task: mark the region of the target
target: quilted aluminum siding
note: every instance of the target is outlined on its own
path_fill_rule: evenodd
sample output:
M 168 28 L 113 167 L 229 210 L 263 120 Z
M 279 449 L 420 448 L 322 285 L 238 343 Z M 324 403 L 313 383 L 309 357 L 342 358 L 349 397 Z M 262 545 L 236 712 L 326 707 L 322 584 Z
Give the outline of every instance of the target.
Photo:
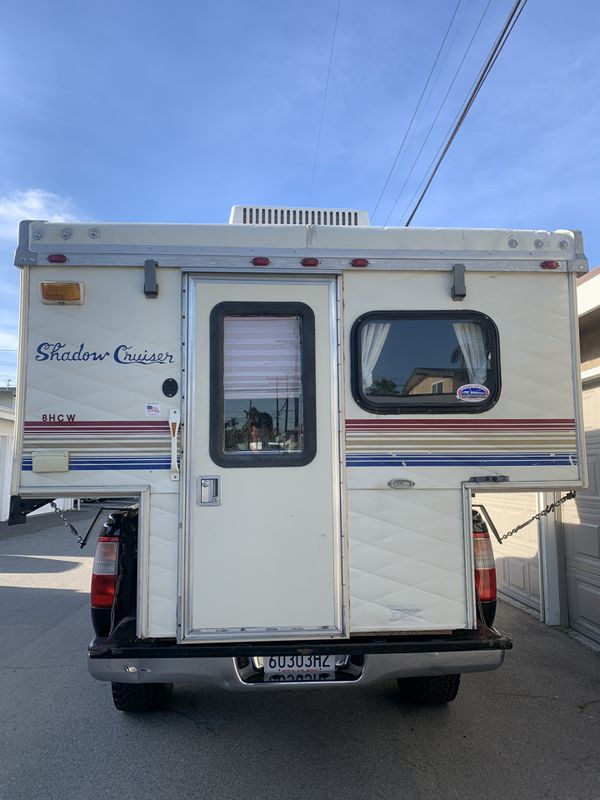
M 350 612 L 352 632 L 401 631 L 464 627 L 468 615 L 470 576 L 466 575 L 470 521 L 463 522 L 460 486 L 472 477 L 504 475 L 521 488 L 576 484 L 581 478 L 575 379 L 573 365 L 574 342 L 568 276 L 545 273 L 469 273 L 467 262 L 467 297 L 460 305 L 451 300 L 448 277 L 430 272 L 397 274 L 378 281 L 360 272 L 344 275 L 345 314 L 344 329 L 348 348 L 353 324 L 362 314 L 377 310 L 473 310 L 489 315 L 499 330 L 502 389 L 496 406 L 482 414 L 374 415 L 359 407 L 351 394 L 350 363 L 346 367 L 346 462 L 347 466 Z M 388 489 L 388 480 L 413 481 L 414 489 Z
M 169 399 L 161 392 L 164 379 L 173 377 L 180 383 L 181 321 L 181 273 L 173 270 L 158 270 L 159 298 L 147 299 L 143 292 L 143 273 L 138 269 L 116 268 L 87 269 L 42 267 L 30 270 L 30 300 L 26 347 L 28 354 L 20 490 L 45 494 L 79 490 L 86 497 L 91 486 L 114 492 L 125 486 L 143 491 L 150 486 L 150 499 L 140 543 L 143 556 L 140 560 L 141 635 L 172 636 L 176 635 L 177 563 L 180 482 L 171 481 L 170 466 L 171 437 L 168 422 L 169 409 L 180 407 L 180 393 Z M 80 306 L 45 306 L 39 300 L 39 280 L 69 280 L 75 276 L 85 284 L 85 303 Z M 69 452 L 69 470 L 64 472 L 34 472 L 32 453 L 51 449 Z M 100 360 L 37 360 L 38 348 L 44 343 L 65 345 L 59 353 L 92 352 L 109 355 Z M 126 352 L 147 353 L 149 363 L 119 363 L 113 356 L 118 347 L 130 347 Z M 151 353 L 167 353 L 172 357 L 151 361 Z M 146 403 L 153 403 L 153 414 L 148 417 Z
M 462 512 L 462 492 L 455 490 L 416 491 L 410 490 L 354 491 L 349 493 L 349 558 L 350 562 L 351 626 L 352 633 L 404 631 L 433 631 L 468 627 L 467 606 L 465 599 L 465 563 Z

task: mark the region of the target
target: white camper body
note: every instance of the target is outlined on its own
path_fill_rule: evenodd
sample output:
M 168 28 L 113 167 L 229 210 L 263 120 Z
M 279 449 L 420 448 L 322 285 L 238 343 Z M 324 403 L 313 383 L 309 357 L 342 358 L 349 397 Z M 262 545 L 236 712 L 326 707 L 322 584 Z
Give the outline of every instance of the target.
M 229 225 L 179 225 L 22 223 L 15 263 L 22 268 L 22 320 L 17 442 L 13 492 L 23 501 L 60 496 L 140 495 L 140 512 L 136 634 L 139 639 L 174 640 L 181 645 L 337 641 L 377 636 L 440 634 L 476 629 L 471 510 L 472 491 L 572 489 L 585 483 L 579 377 L 575 278 L 587 268 L 579 234 L 571 232 L 371 228 L 363 212 L 237 208 Z M 260 442 L 248 442 L 252 415 L 273 423 Z M 62 284 L 79 284 L 79 300 L 52 302 Z

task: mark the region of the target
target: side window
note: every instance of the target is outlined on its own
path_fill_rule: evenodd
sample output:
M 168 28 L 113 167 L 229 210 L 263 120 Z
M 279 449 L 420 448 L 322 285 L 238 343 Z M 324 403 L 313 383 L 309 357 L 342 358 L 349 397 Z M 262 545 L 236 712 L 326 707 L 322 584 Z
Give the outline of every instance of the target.
M 475 413 L 489 410 L 498 399 L 500 387 L 498 333 L 490 317 L 474 312 L 412 312 L 374 312 L 366 314 L 357 320 L 352 329 L 352 388 L 355 399 L 362 408 L 375 413 Z
M 315 335 L 314 314 L 308 306 L 298 303 L 236 303 L 219 303 L 211 313 L 210 347 L 211 369 L 210 452 L 214 462 L 224 467 L 302 466 L 313 460 L 316 451 L 315 372 Z

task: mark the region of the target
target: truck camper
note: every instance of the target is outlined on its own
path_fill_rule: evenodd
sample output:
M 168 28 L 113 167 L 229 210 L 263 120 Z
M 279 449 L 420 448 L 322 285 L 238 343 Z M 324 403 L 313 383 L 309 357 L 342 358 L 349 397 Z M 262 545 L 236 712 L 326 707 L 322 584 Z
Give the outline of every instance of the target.
M 378 680 L 395 678 L 407 702 L 445 703 L 455 698 L 462 673 L 499 668 L 512 642 L 493 627 L 496 575 L 486 526 L 473 505 L 473 492 L 573 490 L 585 483 L 575 281 L 588 267 L 577 231 L 379 228 L 370 226 L 367 214 L 358 210 L 235 206 L 228 224 L 124 224 L 23 221 L 15 261 L 22 275 L 18 424 L 11 521 L 22 522 L 30 510 L 57 497 L 136 498 L 109 516 L 97 543 L 90 598 L 95 631 L 87 658 L 92 677 L 111 683 L 115 705 L 124 712 L 161 708 L 175 683 L 215 684 L 243 691 L 367 685 Z

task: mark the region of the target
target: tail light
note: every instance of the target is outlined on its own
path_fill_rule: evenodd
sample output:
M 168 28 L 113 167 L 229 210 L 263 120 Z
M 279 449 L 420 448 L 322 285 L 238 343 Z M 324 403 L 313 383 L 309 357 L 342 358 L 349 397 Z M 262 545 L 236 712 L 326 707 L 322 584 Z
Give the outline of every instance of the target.
M 111 608 L 113 604 L 117 580 L 118 566 L 119 537 L 109 536 L 99 536 L 92 570 L 91 593 L 91 606 L 95 608 Z
M 474 557 L 475 579 L 476 592 L 481 602 L 488 602 L 496 600 L 497 587 L 496 580 L 496 570 L 493 550 L 490 538 L 487 531 L 473 531 Z

